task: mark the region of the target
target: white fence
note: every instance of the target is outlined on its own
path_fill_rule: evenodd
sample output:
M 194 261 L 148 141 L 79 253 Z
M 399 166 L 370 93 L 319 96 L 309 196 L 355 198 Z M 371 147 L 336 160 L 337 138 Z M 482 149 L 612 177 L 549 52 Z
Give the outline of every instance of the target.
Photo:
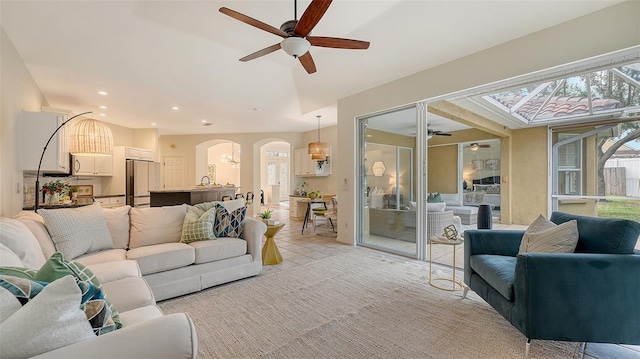
M 604 168 L 615 168 L 624 167 L 626 170 L 626 196 L 633 197 L 640 197 L 640 158 L 615 158 L 607 160 Z

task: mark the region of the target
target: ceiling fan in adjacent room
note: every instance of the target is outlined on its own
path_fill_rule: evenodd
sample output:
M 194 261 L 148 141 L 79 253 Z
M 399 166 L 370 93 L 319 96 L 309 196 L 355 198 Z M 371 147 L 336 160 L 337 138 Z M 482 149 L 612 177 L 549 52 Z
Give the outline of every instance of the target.
M 433 130 L 428 127 L 431 125 L 428 125 L 427 131 L 428 139 L 431 139 L 433 135 L 434 136 L 451 136 L 453 135 L 449 133 L 445 133 L 444 131 Z
M 465 148 L 469 148 L 472 152 L 474 152 L 481 148 L 489 148 L 491 147 L 490 144 L 484 144 L 472 143 L 468 146 L 465 146 Z
M 316 67 L 309 50 L 311 46 L 345 49 L 367 49 L 371 43 L 364 41 L 342 38 L 330 37 L 310 36 L 311 31 L 321 19 L 333 0 L 313 0 L 298 21 L 297 16 L 297 1 L 294 0 L 294 20 L 290 20 L 283 23 L 279 29 L 255 19 L 225 7 L 221 7 L 218 11 L 233 18 L 262 30 L 266 31 L 284 38 L 281 42 L 250 54 L 240 59 L 243 62 L 249 61 L 276 51 L 282 49 L 288 54 L 298 59 L 307 72 L 311 74 L 316 72 Z

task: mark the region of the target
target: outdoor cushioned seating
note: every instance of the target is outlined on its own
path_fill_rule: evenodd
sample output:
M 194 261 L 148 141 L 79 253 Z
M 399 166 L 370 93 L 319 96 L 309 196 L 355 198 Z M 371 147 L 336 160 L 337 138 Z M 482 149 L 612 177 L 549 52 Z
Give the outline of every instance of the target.
M 578 240 L 574 253 L 518 253 L 525 231 L 465 230 L 465 283 L 530 340 L 532 339 L 629 344 L 640 345 L 640 287 L 637 282 L 640 277 L 640 251 L 633 251 L 640 234 L 640 223 L 628 220 L 587 217 L 554 211 L 550 220 L 557 225 L 573 220 L 577 220 Z

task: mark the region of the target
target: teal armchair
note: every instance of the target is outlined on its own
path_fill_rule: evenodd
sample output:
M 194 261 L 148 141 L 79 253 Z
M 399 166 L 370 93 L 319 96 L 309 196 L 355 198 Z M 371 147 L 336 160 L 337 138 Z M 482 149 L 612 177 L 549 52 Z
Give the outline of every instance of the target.
M 554 212 L 550 220 L 558 224 L 574 219 L 578 222 L 579 240 L 575 253 L 558 254 L 538 253 L 517 254 L 524 231 L 507 231 L 477 230 L 465 231 L 465 266 L 464 281 L 469 288 L 479 295 L 527 338 L 526 357 L 531 339 L 628 344 L 640 345 L 640 251 L 633 251 L 640 234 L 640 223 L 628 220 L 597 218 Z

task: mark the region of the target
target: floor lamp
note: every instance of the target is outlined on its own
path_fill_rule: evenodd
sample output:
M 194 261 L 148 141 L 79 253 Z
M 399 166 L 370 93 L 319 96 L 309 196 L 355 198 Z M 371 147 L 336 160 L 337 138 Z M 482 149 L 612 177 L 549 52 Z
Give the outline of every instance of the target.
M 112 155 L 113 149 L 113 138 L 112 133 L 107 125 L 99 121 L 92 119 L 83 119 L 76 124 L 73 129 L 70 138 L 70 153 L 76 155 L 99 156 Z M 73 116 L 59 125 L 49 138 L 44 147 L 39 162 L 36 176 L 35 189 L 36 192 L 34 208 L 37 213 L 39 206 L 39 200 L 40 186 L 39 179 L 42 162 L 46 151 L 49 144 L 57 132 L 64 126 L 72 120 L 80 116 L 88 114 L 92 114 L 92 112 L 86 112 Z

